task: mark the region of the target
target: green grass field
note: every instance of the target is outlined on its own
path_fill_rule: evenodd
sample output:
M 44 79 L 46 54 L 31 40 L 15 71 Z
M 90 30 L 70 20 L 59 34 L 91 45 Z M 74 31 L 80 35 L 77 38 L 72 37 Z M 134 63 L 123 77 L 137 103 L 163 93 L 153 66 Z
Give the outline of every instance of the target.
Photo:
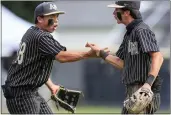
M 84 106 L 80 107 L 77 107 L 76 112 L 77 113 L 120 113 L 121 109 L 120 108 L 112 107 L 114 108 L 110 107 L 108 107 L 104 106 L 106 107 L 98 106 L 99 107 L 95 106 Z M 56 111 L 56 113 L 68 113 L 66 111 L 61 108 L 60 107 L 59 111 Z
M 111 113 L 115 114 L 113 113 L 118 114 L 120 114 L 121 110 L 122 109 L 118 107 L 114 107 L 108 106 L 110 107 L 106 106 L 78 106 L 76 110 L 76 113 L 80 114 L 78 113 L 83 114 L 83 113 L 86 114 L 96 114 L 94 113 L 99 114 L 103 114 L 101 113 L 108 114 L 113 114 Z M 56 107 L 53 106 L 53 108 L 51 107 L 54 113 L 57 114 L 62 114 L 66 113 L 67 114 L 68 112 L 61 108 L 59 108 L 59 112 Z M 158 111 L 157 113 L 164 114 L 169 114 L 170 112 L 170 110 L 160 110 L 162 111 Z M 8 113 L 7 108 L 6 110 L 2 112 L 2 114 L 4 113 Z
M 100 113 L 111 114 L 111 113 L 120 114 L 121 110 L 122 109 L 118 107 L 114 107 L 108 106 L 110 107 L 106 106 L 83 106 L 79 107 L 79 105 L 76 110 L 76 113 L 82 113 L 80 114 L 84 113 L 88 114 L 93 113 L 91 114 L 95 113 L 99 113 L 100 115 Z M 53 108 L 53 111 L 56 113 L 69 113 L 61 108 L 59 108 L 59 112 L 56 108 Z M 156 113 L 165 114 L 169 114 L 170 112 L 170 110 L 161 110 Z

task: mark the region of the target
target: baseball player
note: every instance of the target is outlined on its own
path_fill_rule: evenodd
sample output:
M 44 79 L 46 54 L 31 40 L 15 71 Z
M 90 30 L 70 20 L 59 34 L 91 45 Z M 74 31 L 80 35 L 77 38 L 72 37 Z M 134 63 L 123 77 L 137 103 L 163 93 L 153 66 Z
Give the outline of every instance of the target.
M 38 92 L 38 88 L 45 83 L 52 93 L 55 94 L 59 88 L 59 86 L 52 83 L 49 77 L 53 64 L 53 60 L 56 60 L 62 63 L 68 62 L 72 62 L 91 57 L 96 57 L 95 52 L 91 50 L 87 52 L 79 52 L 67 51 L 66 47 L 62 46 L 59 42 L 55 40 L 51 34 L 57 28 L 58 24 L 58 18 L 59 14 L 64 14 L 64 12 L 58 10 L 56 4 L 52 2 L 43 2 L 36 7 L 34 12 L 35 26 L 30 27 L 23 36 L 21 41 L 20 48 L 18 52 L 17 57 L 13 62 L 9 69 L 5 85 L 1 85 L 6 99 L 6 103 L 8 110 L 10 114 L 53 114 L 46 102 Z
M 123 24 L 126 26 L 126 30 L 127 30 L 124 36 L 124 39 L 115 55 L 110 55 L 106 53 L 102 50 L 95 44 L 89 43 L 88 42 L 86 46 L 96 51 L 97 55 L 101 57 L 107 62 L 113 65 L 117 68 L 122 70 L 123 75 L 122 76 L 122 81 L 123 83 L 126 87 L 126 98 L 128 98 L 136 91 L 140 88 L 144 88 L 152 90 L 154 94 L 152 101 L 142 112 L 148 114 L 152 114 L 158 110 L 160 105 L 160 92 L 162 80 L 160 76 L 158 76 L 159 71 L 163 62 L 163 57 L 159 50 L 159 47 L 156 40 L 155 35 L 149 27 L 148 25 L 143 22 L 140 11 L 139 12 L 140 6 L 140 1 L 118 1 L 113 4 L 107 6 L 115 9 L 113 13 L 113 14 L 118 24 Z M 123 106 L 122 113 L 123 114 L 129 114 L 130 112 L 124 107 Z

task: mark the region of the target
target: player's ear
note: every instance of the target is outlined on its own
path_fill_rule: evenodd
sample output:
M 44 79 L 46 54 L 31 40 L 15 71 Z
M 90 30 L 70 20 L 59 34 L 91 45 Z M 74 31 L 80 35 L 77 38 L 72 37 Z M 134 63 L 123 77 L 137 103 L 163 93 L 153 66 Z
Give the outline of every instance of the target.
M 128 10 L 127 10 L 123 12 L 126 14 L 124 15 L 129 16 L 130 15 L 130 11 Z
M 37 19 L 38 22 L 41 23 L 43 22 L 43 17 L 42 16 L 38 16 Z

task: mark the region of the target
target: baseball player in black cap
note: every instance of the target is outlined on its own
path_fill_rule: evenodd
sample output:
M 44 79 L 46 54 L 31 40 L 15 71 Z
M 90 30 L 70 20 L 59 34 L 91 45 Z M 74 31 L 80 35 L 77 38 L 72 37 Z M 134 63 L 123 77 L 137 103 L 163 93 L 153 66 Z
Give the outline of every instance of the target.
M 19 48 L 18 54 L 16 58 L 13 62 L 9 69 L 6 82 L 2 87 L 6 101 L 7 107 L 10 114 L 52 114 L 51 110 L 42 96 L 38 92 L 38 88 L 45 83 L 52 93 L 55 94 L 59 88 L 59 86 L 52 83 L 49 77 L 53 64 L 53 60 L 56 60 L 62 63 L 68 62 L 72 62 L 92 57 L 96 57 L 95 52 L 91 50 L 87 52 L 81 52 L 67 51 L 66 47 L 62 46 L 59 42 L 55 40 L 51 34 L 57 28 L 58 24 L 58 18 L 59 14 L 64 14 L 64 11 L 59 11 L 55 3 L 51 2 L 43 2 L 36 7 L 34 12 L 35 26 L 30 27 L 26 32 L 22 38 L 20 45 L 20 50 Z
M 126 99 L 130 98 L 132 94 L 138 90 L 140 88 L 148 89 L 153 91 L 154 95 L 152 101 L 142 112 L 148 114 L 152 114 L 156 112 L 159 108 L 160 104 L 160 92 L 162 81 L 161 77 L 159 76 L 158 75 L 160 69 L 163 62 L 163 57 L 160 51 L 159 52 L 159 47 L 156 40 L 155 35 L 152 31 L 148 25 L 143 22 L 140 11 L 139 12 L 140 6 L 140 1 L 118 1 L 113 4 L 108 5 L 108 7 L 113 8 L 115 8 L 113 14 L 118 24 L 123 24 L 126 26 L 126 30 L 127 30 L 124 36 L 124 39 L 115 55 L 110 55 L 106 53 L 102 50 L 95 44 L 89 43 L 85 46 L 89 47 L 95 51 L 96 51 L 97 55 L 103 58 L 104 60 L 113 65 L 117 68 L 122 70 L 122 81 L 123 83 L 126 87 Z M 125 106 L 124 106 L 122 110 L 122 114 L 130 114 L 131 112 L 127 110 Z

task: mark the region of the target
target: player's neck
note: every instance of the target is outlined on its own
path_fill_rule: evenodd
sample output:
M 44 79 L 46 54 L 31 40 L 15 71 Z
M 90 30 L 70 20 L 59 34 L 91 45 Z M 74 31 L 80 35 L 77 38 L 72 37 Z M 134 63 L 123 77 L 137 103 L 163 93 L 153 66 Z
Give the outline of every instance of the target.
M 132 18 L 128 18 L 128 20 L 123 24 L 126 26 L 131 23 L 134 19 Z
M 45 30 L 38 24 L 35 25 L 35 26 L 40 29 L 43 30 Z

